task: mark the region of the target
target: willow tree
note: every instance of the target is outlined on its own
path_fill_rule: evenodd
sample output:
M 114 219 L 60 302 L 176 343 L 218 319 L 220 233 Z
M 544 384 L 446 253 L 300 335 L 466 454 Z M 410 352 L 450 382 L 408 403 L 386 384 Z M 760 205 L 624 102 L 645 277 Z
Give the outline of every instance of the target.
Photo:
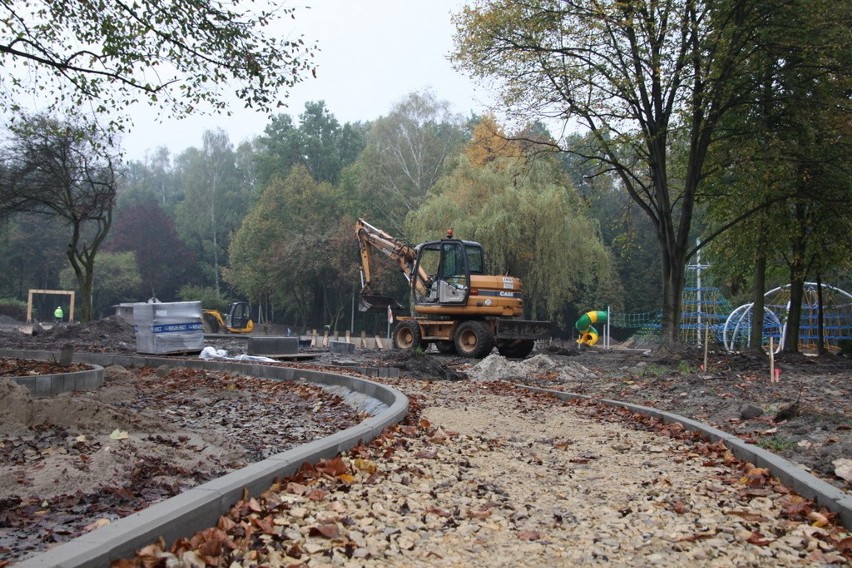
M 436 184 L 432 195 L 407 220 L 408 233 L 418 241 L 438 239 L 451 227 L 458 238 L 480 241 L 485 246 L 489 272 L 497 274 L 507 273 L 522 279 L 527 300 L 527 316 L 561 321 L 564 310 L 572 304 L 580 311 L 607 305 L 621 306 L 621 287 L 608 250 L 603 245 L 597 225 L 590 217 L 568 178 L 552 155 L 524 152 L 516 145 L 501 145 L 487 142 L 494 136 L 477 136 L 468 146 L 467 151 L 453 170 Z
M 586 128 L 596 140 L 595 149 L 583 157 L 602 163 L 602 169 L 611 172 L 652 222 L 662 255 L 663 320 L 662 345 L 670 349 L 682 348 L 679 332 L 685 263 L 692 254 L 691 237 L 696 191 L 705 173 L 705 161 L 718 122 L 740 95 L 731 88 L 732 78 L 748 56 L 748 48 L 760 18 L 744 0 L 526 0 L 484 0 L 464 9 L 455 19 L 457 27 L 455 61 L 478 80 L 496 79 L 504 106 L 527 121 L 535 119 L 572 121 Z M 683 156 L 683 166 L 673 167 L 675 145 L 684 145 L 676 151 Z

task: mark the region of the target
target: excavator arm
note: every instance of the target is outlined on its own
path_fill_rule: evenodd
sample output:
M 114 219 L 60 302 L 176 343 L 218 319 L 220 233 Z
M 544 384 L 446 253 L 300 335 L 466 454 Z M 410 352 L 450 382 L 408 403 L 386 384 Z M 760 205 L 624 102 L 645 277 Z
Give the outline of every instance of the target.
M 382 310 L 398 304 L 392 298 L 375 294 L 373 290 L 373 273 L 372 254 L 373 250 L 377 250 L 395 261 L 410 284 L 414 276 L 417 253 L 416 249 L 359 218 L 355 224 L 355 228 L 360 250 L 361 296 L 361 311 L 376 310 Z M 414 285 L 418 291 L 425 292 L 430 284 L 428 276 L 423 270 L 419 268 Z

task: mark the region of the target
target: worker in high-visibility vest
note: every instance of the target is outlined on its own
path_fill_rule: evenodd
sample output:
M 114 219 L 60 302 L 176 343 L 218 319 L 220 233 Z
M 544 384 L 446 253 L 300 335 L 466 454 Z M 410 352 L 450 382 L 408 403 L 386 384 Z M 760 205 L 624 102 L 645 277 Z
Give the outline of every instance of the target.
M 64 317 L 64 313 L 61 307 L 59 306 L 58 305 L 54 312 L 55 323 L 57 324 L 61 323 Z

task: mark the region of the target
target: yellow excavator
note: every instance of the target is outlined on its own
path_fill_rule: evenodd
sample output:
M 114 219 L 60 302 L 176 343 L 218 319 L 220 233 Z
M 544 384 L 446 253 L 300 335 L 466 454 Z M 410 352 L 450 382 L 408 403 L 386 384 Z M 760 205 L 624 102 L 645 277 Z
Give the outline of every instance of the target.
M 219 311 L 215 310 L 203 309 L 202 313 L 203 327 L 205 332 L 212 333 L 230 333 L 241 334 L 253 332 L 254 326 L 253 322 L 250 318 L 250 310 L 247 302 L 234 302 L 230 305 L 228 314 L 223 316 Z
M 371 225 L 363 219 L 358 219 L 354 225 L 360 249 L 361 291 L 361 311 L 382 311 L 397 304 L 394 299 L 374 293 L 372 252 L 376 249 L 396 262 L 409 283 L 412 307 L 410 316 L 397 317 L 392 336 L 395 347 L 405 349 L 426 349 L 432 342 L 441 353 L 455 353 L 464 357 L 479 358 L 487 356 L 495 346 L 502 356 L 523 359 L 533 350 L 535 340 L 550 338 L 550 322 L 523 319 L 523 301 L 521 281 L 517 277 L 485 274 L 485 251 L 480 243 L 453 238 L 452 230 L 448 231 L 447 238 L 412 246 Z

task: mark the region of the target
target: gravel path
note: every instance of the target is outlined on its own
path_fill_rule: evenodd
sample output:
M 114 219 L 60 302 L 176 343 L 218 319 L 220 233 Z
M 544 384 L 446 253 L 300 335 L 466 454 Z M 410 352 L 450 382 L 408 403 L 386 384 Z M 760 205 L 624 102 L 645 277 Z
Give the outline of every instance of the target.
M 687 562 L 704 566 L 799 566 L 849 562 L 838 550 L 849 550 L 849 536 L 770 479 L 763 470 L 746 468 L 718 446 L 692 441 L 673 426 L 654 428 L 645 421 L 639 430 L 594 405 L 566 404 L 498 382 L 434 382 L 402 379 L 391 382 L 412 397 L 413 411 L 409 421 L 371 444 L 274 486 L 261 497 L 238 503 L 215 527 L 179 544 L 165 557 L 180 558 L 187 567 L 205 551 L 210 564 L 228 566 L 437 566 L 553 565 L 680 566 Z M 163 554 L 157 547 L 148 547 L 137 560 Z

